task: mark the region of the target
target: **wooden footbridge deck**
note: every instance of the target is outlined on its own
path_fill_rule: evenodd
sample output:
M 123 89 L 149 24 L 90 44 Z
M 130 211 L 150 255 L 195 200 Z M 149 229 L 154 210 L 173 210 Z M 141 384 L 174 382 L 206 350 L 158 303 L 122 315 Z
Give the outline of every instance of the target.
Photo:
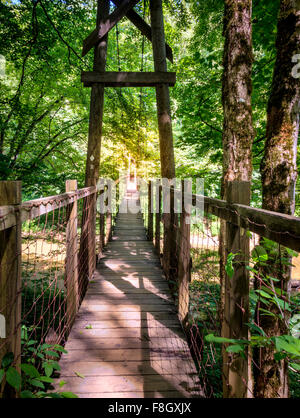
M 73 392 L 81 397 L 119 398 L 167 397 L 196 397 L 201 396 L 196 370 L 170 294 L 168 286 L 152 244 L 147 239 L 140 209 L 138 213 L 119 213 L 111 242 L 107 246 L 104 256 L 99 264 L 94 278 L 90 283 L 84 300 L 75 321 L 66 346 L 68 353 L 63 355 L 60 362 L 61 374 L 56 386 L 60 390 Z M 127 193 L 124 204 L 131 203 L 139 205 L 138 195 L 134 193 Z M 62 389 L 57 385 L 62 380 L 66 382 Z

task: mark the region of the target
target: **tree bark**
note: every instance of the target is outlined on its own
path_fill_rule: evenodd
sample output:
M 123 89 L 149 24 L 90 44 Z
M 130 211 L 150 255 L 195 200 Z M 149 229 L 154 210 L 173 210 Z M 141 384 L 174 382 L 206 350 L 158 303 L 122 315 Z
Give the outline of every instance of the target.
M 273 76 L 272 88 L 268 104 L 266 136 L 264 155 L 261 165 L 263 204 L 264 209 L 290 214 L 294 214 L 295 204 L 295 187 L 297 176 L 296 158 L 297 154 L 297 144 L 299 129 L 300 79 L 293 76 L 293 56 L 299 53 L 300 43 L 300 0 L 281 0 L 278 20 L 276 45 L 277 53 Z M 255 370 L 256 379 L 255 388 L 255 396 L 264 398 L 279 397 L 288 397 L 288 369 L 285 361 L 275 361 L 273 348 L 264 348 L 255 353 L 258 366 Z M 258 310 L 256 319 L 269 337 L 288 333 L 286 322 L 279 319 L 279 317 L 265 316 Z M 289 287 L 290 267 L 283 267 L 282 271 L 271 272 L 280 278 L 280 282 L 274 282 L 274 286 L 281 290 L 287 291 Z M 268 309 L 272 310 L 275 315 L 279 313 L 275 305 L 271 305 Z
M 224 117 L 223 126 L 223 163 L 222 198 L 226 200 L 231 199 L 229 191 L 229 185 L 238 182 L 250 182 L 252 173 L 252 144 L 254 135 L 251 103 L 252 83 L 251 79 L 253 58 L 252 47 L 252 0 L 225 0 L 224 23 L 224 29 L 223 34 L 225 38 L 223 62 L 224 68 L 223 76 L 222 97 Z M 230 227 L 221 220 L 220 246 L 221 307 L 219 312 L 224 312 L 221 319 L 222 323 L 222 336 L 229 338 L 245 338 L 245 327 L 242 322 L 239 327 L 235 324 L 241 322 L 239 318 L 233 319 L 231 314 L 233 305 L 244 307 L 246 315 L 243 316 L 243 322 L 247 322 L 248 300 L 242 300 L 241 294 L 234 294 L 230 281 L 225 272 L 225 267 L 228 249 L 226 239 L 230 234 L 225 231 Z M 241 374 L 234 371 L 235 360 L 230 357 L 223 346 L 223 397 L 247 397 L 248 367 L 245 363 L 239 367 Z M 239 280 L 244 280 L 244 285 L 249 287 L 247 273 L 241 276 L 239 272 Z M 246 201 L 250 201 L 250 187 L 247 195 L 239 194 Z M 229 325 L 235 323 L 234 331 Z M 234 200 L 239 200 L 238 194 Z M 246 376 L 246 382 L 242 379 Z M 247 249 L 246 243 L 243 247 Z M 236 240 L 240 242 L 240 237 Z M 249 254 L 244 254 L 245 258 Z

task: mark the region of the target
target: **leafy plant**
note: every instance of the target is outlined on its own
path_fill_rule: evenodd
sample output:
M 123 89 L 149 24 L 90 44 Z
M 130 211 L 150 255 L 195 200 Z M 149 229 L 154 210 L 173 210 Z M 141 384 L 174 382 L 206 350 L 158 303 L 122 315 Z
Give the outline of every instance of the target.
M 46 344 L 39 345 L 37 340 L 29 339 L 27 327 L 23 325 L 21 334 L 22 350 L 22 361 L 19 369 L 14 366 L 14 355 L 11 351 L 3 357 L 0 370 L 0 383 L 5 379 L 6 383 L 10 385 L 15 390 L 20 393 L 21 398 L 78 398 L 73 392 L 47 392 L 47 390 L 54 381 L 53 374 L 61 369 L 58 362 L 59 357 L 59 353 L 68 353 L 62 346 L 55 344 L 54 345 Z

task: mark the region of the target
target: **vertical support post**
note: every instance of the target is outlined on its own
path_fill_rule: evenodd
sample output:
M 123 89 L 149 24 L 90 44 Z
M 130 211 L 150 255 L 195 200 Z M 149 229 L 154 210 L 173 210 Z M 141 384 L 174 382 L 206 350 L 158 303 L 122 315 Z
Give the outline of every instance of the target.
M 67 216 L 66 239 L 66 259 L 65 282 L 66 289 L 67 311 L 67 317 L 69 329 L 70 329 L 72 325 L 78 310 L 79 304 L 78 272 L 78 232 L 77 234 L 78 219 L 77 198 L 75 201 L 67 206 Z M 77 192 L 77 180 L 66 180 L 66 192 Z
M 161 176 L 170 180 L 175 178 L 174 150 L 170 104 L 169 87 L 166 83 L 156 86 L 156 94 L 158 123 L 160 144 Z M 165 41 L 163 15 L 162 4 L 162 0 L 150 0 L 150 9 L 152 36 L 152 43 L 155 71 L 163 72 L 167 72 L 167 67 Z M 177 270 L 175 253 L 176 249 L 176 229 L 172 219 L 172 214 L 164 213 L 164 243 L 163 266 L 166 275 L 168 279 L 173 278 L 174 272 Z
M 234 260 L 234 273 L 233 277 L 225 276 L 225 287 L 224 318 L 222 326 L 222 337 L 237 339 L 248 339 L 248 326 L 246 325 L 249 321 L 249 273 L 246 268 L 249 258 L 249 238 L 243 228 L 233 224 L 230 221 L 226 223 L 226 231 L 225 246 L 226 260 L 229 253 L 238 254 Z M 227 353 L 224 344 L 223 351 L 223 396 L 227 398 L 243 398 L 247 397 L 248 380 L 248 355 L 244 358 L 234 353 Z M 238 203 L 246 205 L 250 205 L 250 182 L 242 181 L 233 181 L 228 183 L 226 199 L 228 203 Z
M 104 100 L 104 86 L 96 83 L 91 87 L 90 108 L 89 123 L 88 144 L 86 165 L 85 180 L 85 187 L 96 186 L 99 175 L 100 158 L 102 131 Z M 96 266 L 96 203 L 97 193 L 83 200 L 83 209 L 82 226 L 87 218 L 87 232 L 80 243 L 80 261 L 82 265 L 80 269 L 80 281 L 85 288 L 88 279 L 93 273 Z M 94 47 L 94 58 L 93 71 L 105 72 L 107 51 L 108 34 Z M 105 20 L 109 13 L 110 4 L 110 0 L 97 0 L 97 27 L 99 27 L 100 23 Z M 87 267 L 81 257 L 87 258 L 88 262 Z
M 184 327 L 186 327 L 188 323 L 189 301 L 189 285 L 191 276 L 190 265 L 190 208 L 187 204 L 187 199 L 185 199 L 185 193 L 192 193 L 191 182 L 182 181 L 182 209 L 180 217 L 179 242 L 178 255 L 178 315 L 180 320 Z
M 100 156 L 102 131 L 104 100 L 104 86 L 100 84 L 94 83 L 91 88 L 90 108 L 89 125 L 88 143 L 86 167 L 85 180 L 85 186 L 87 187 L 96 185 L 99 176 Z M 94 50 L 94 58 L 93 71 L 104 72 L 106 67 L 107 48 L 108 40 L 108 34 L 97 45 Z M 110 4 L 110 0 L 98 0 L 97 13 L 97 28 L 106 19 L 109 13 Z
M 15 212 L 16 221 L 15 225 L 7 229 L 0 231 L 0 314 L 4 317 L 5 325 L 5 338 L 0 338 L 0 364 L 4 355 L 9 352 L 14 353 L 14 365 L 19 370 L 21 359 L 21 221 L 19 212 Z M 21 181 L 0 181 L 0 206 L 7 205 L 17 206 L 21 204 Z M 0 388 L 0 397 L 15 397 L 19 395 L 3 382 Z
M 106 245 L 111 238 L 112 230 L 112 214 L 110 209 L 107 209 L 106 218 L 106 234 L 105 243 Z M 109 199 L 107 196 L 106 202 L 106 206 L 108 206 L 108 203 Z M 108 186 L 106 186 L 107 190 L 109 190 Z
M 102 210 L 104 205 L 100 204 L 100 208 L 99 221 L 100 225 L 99 226 L 99 257 L 103 256 L 102 255 L 105 244 L 105 215 Z M 104 190 L 101 190 L 99 194 L 100 198 L 100 202 L 103 197 L 100 195 L 104 194 Z
M 160 240 L 161 220 L 161 215 L 162 195 L 162 187 L 157 180 L 156 185 L 157 188 L 156 193 L 156 207 L 155 226 L 155 247 L 158 254 L 160 255 Z
M 148 239 L 149 241 L 153 241 L 153 203 L 152 186 L 153 182 L 150 180 L 148 183 Z

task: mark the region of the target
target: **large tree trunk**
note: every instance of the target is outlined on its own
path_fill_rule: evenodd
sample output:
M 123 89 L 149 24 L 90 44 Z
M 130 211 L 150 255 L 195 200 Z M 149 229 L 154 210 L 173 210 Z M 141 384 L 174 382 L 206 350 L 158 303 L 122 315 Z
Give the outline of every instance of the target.
M 272 88 L 267 111 L 267 127 L 264 157 L 261 166 L 263 197 L 263 208 L 288 214 L 294 214 L 294 199 L 297 174 L 296 160 L 297 152 L 297 143 L 299 132 L 300 79 L 293 77 L 292 72 L 294 64 L 292 59 L 295 54 L 299 53 L 300 43 L 300 0 L 281 0 L 278 22 L 278 28 L 276 45 L 277 51 L 277 57 L 274 70 Z M 274 360 L 274 353 L 272 349 L 263 348 L 256 355 L 259 367 L 255 370 L 256 377 L 255 396 L 264 398 L 288 396 L 288 386 L 287 365 L 285 361 L 278 362 Z M 268 336 L 287 334 L 286 322 L 274 317 L 262 315 L 258 310 L 257 315 L 260 325 Z M 288 290 L 288 284 L 290 276 L 289 268 L 283 268 L 281 272 L 272 272 L 280 278 L 281 282 L 274 282 L 275 286 L 284 291 Z M 278 314 L 276 306 L 274 305 L 269 308 Z
M 251 101 L 252 85 L 251 79 L 253 58 L 252 47 L 252 0 L 225 0 L 224 29 L 225 42 L 223 62 L 224 66 L 222 95 L 224 116 L 223 131 L 223 164 L 222 199 L 230 200 L 234 199 L 236 203 L 250 203 L 250 184 L 252 172 L 252 145 L 254 133 L 253 127 Z M 220 252 L 221 260 L 220 265 L 221 287 L 221 312 L 224 312 L 222 320 L 222 336 L 232 338 L 247 338 L 248 334 L 245 325 L 248 315 L 249 308 L 248 304 L 249 280 L 246 271 L 243 276 L 239 270 L 239 277 L 235 279 L 243 282 L 243 293 L 248 294 L 243 298 L 241 293 L 236 293 L 237 288 L 226 275 L 224 268 L 228 252 L 228 244 L 225 237 L 231 235 L 227 233 L 230 226 L 222 222 L 220 238 Z M 247 397 L 248 368 L 247 361 L 242 364 L 237 364 L 237 359 L 227 353 L 223 346 L 223 397 Z M 235 182 L 243 182 L 248 192 L 236 193 L 229 195 L 229 190 L 243 190 Z M 230 237 L 231 244 L 241 242 L 241 237 Z M 242 318 L 238 313 L 237 306 L 243 307 L 245 313 Z M 239 228 L 235 233 L 240 234 Z M 247 245 L 243 246 L 247 250 Z M 234 181 L 235 185 L 231 187 Z

